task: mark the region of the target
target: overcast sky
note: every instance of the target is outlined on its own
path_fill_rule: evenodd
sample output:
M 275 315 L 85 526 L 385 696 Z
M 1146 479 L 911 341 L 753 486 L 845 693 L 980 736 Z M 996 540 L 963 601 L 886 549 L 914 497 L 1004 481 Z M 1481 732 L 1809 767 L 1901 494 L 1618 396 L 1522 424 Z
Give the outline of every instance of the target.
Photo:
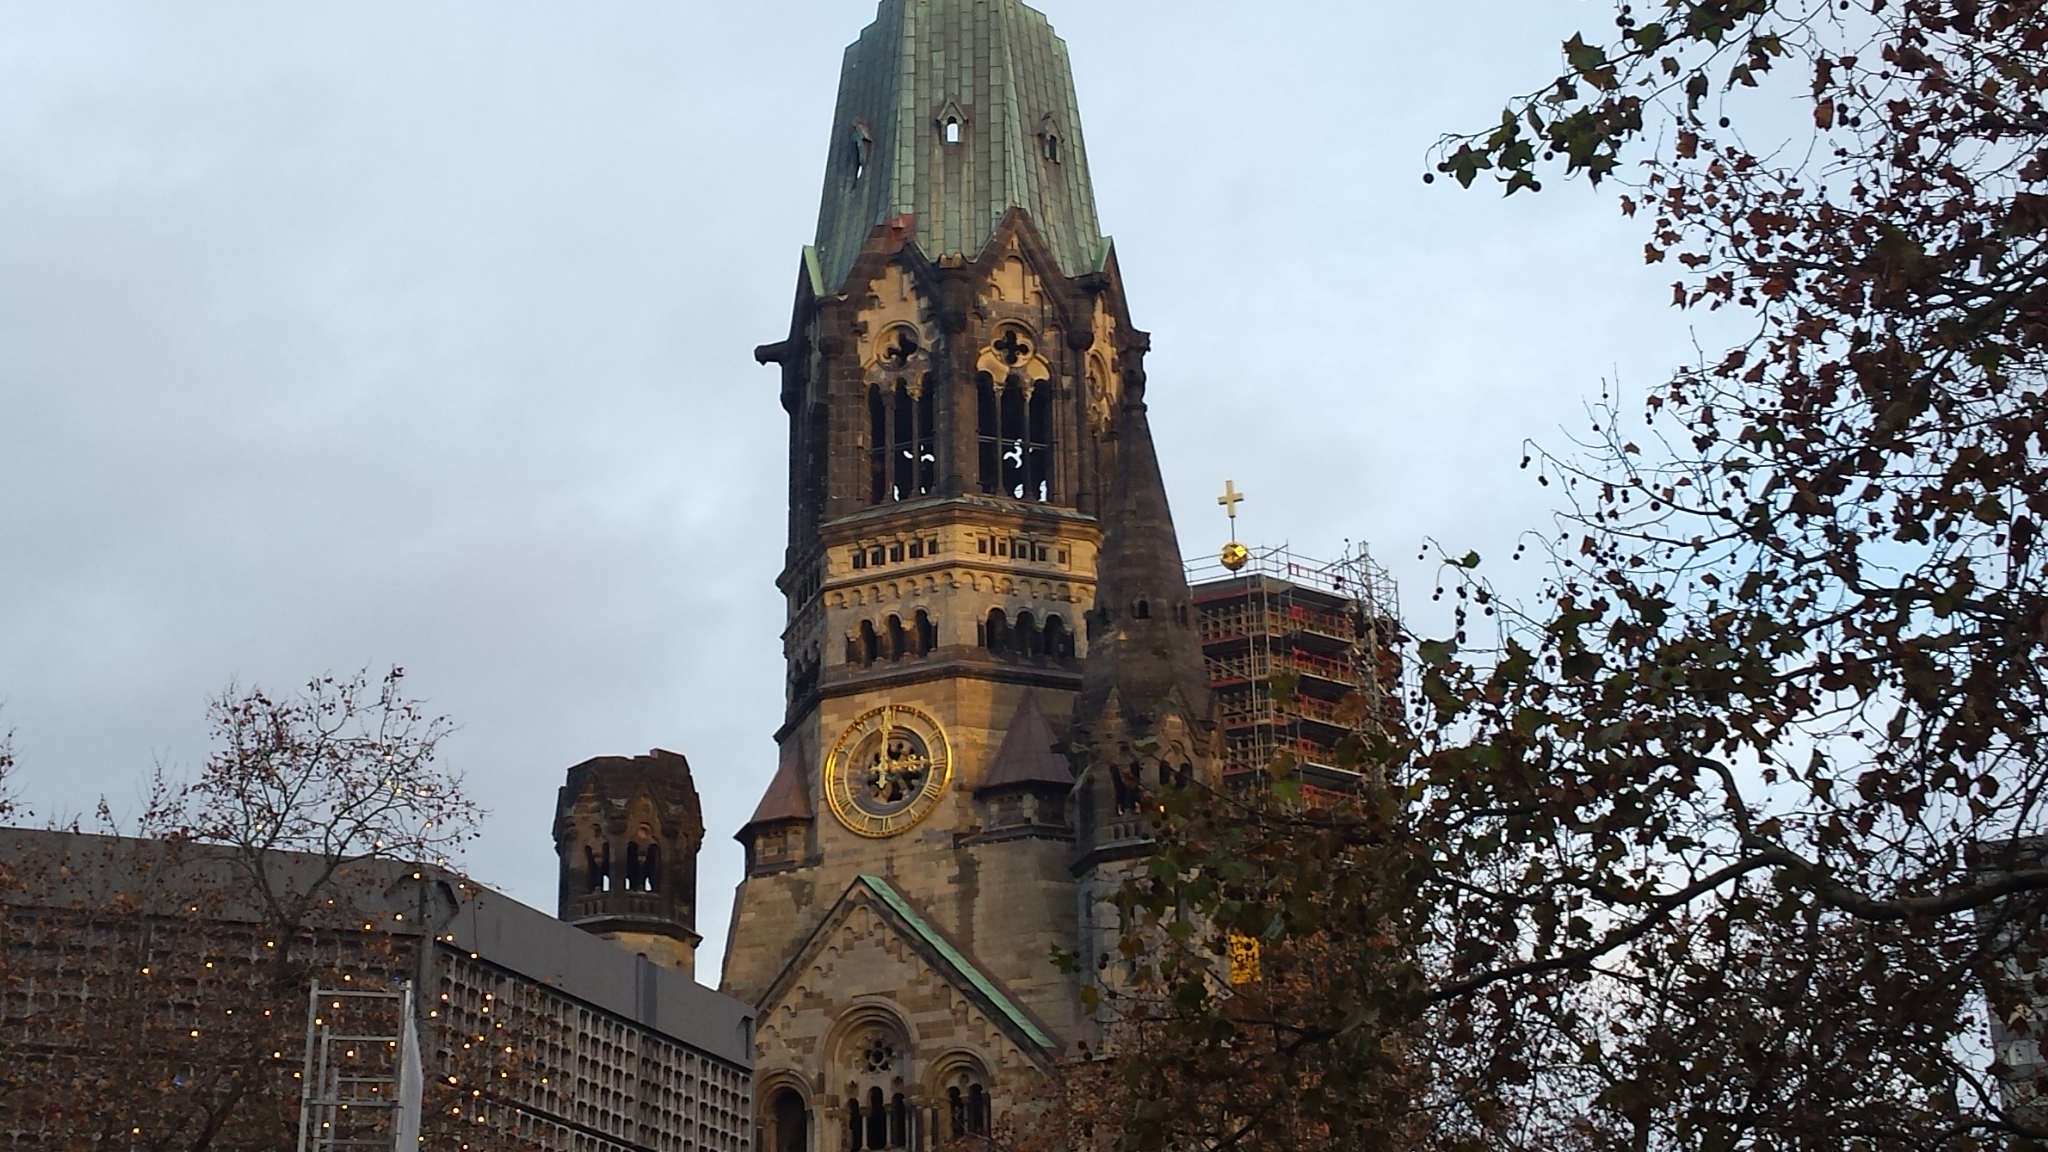
M 15 727 L 23 796 L 42 818 L 88 812 L 100 793 L 128 812 L 153 762 L 187 770 L 205 757 L 204 701 L 232 679 L 285 689 L 321 671 L 404 664 L 411 689 L 462 724 L 445 751 L 492 814 L 466 862 L 478 878 L 553 911 L 553 792 L 572 762 L 662 746 L 688 755 L 705 803 L 700 978 L 715 983 L 741 853 L 730 838 L 771 777 L 780 711 L 785 415 L 752 347 L 785 335 L 801 246 L 812 238 L 841 50 L 874 15 L 873 0 L 480 0 L 0 1 L 0 727 Z M 1562 446 L 1606 377 L 1639 389 L 1690 355 L 1687 325 L 1610 195 L 1564 186 L 1512 199 L 1421 182 L 1425 150 L 1443 130 L 1484 127 L 1508 95 L 1551 76 L 1561 39 L 1612 19 L 1608 4 L 1581 0 L 1266 0 L 1042 0 L 1071 51 L 1102 224 L 1116 239 L 1134 319 L 1154 335 L 1147 396 L 1184 547 L 1206 553 L 1226 538 L 1214 496 L 1228 477 L 1246 492 L 1240 535 L 1326 556 L 1361 538 L 1391 567 L 1423 626 L 1435 568 L 1416 559 L 1425 536 L 1503 562 L 1520 530 L 1545 524 L 1548 492 L 1517 468 L 1524 437 Z

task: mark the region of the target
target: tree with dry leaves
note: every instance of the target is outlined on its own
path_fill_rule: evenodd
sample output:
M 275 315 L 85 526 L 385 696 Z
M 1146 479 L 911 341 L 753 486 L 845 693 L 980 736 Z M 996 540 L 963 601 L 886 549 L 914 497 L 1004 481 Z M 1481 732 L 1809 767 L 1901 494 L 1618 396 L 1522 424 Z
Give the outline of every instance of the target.
M 1586 443 L 1530 453 L 1537 479 L 1563 496 L 1556 529 L 1530 539 L 1547 576 L 1533 600 L 1503 600 L 1474 555 L 1447 557 L 1442 590 L 1457 612 L 1451 634 L 1417 642 L 1412 726 L 1374 751 L 1398 797 L 1309 814 L 1277 790 L 1201 798 L 1164 823 L 1155 867 L 1128 888 L 1154 1001 L 1187 1006 L 1182 1042 L 1132 1048 L 1133 1083 L 1161 1085 L 1161 1101 L 1130 1095 L 1122 1146 L 1157 1149 L 1218 1135 L 1246 1148 L 1380 1144 L 1390 1116 L 1415 1116 L 1417 1146 L 1455 1148 L 1971 1150 L 2048 1137 L 2027 1058 L 2048 991 L 2043 982 L 2048 608 L 2041 529 L 2048 498 L 2048 9 L 2038 0 L 1656 0 L 1616 7 L 1612 33 L 1569 40 L 1558 78 L 1507 108 L 1497 128 L 1444 142 L 1435 170 L 1469 186 L 1489 174 L 1509 193 L 1537 191 L 1547 169 L 1617 189 L 1622 212 L 1646 223 L 1646 260 L 1674 267 L 1676 307 L 1742 316 L 1747 335 L 1638 396 L 1607 392 Z M 1275 1030 L 1213 971 L 1232 933 L 1261 938 L 1269 955 L 1341 949 L 1311 974 L 1327 1005 Z M 1178 1083 L 1175 1067 L 1219 1053 L 1214 1070 Z M 1273 1076 L 1272 1084 L 1218 1089 L 1215 1074 Z M 1158 927 L 1189 923 L 1195 944 L 1161 943 Z
M 0 1128 L 52 1146 L 111 1142 L 144 1149 L 272 1149 L 295 1144 L 308 989 L 314 980 L 337 986 L 388 987 L 422 975 L 421 936 L 387 932 L 382 887 L 366 887 L 397 863 L 441 861 L 472 835 L 478 812 L 436 757 L 450 724 L 403 694 L 401 669 L 382 676 L 321 677 L 290 696 L 230 688 L 208 706 L 215 749 L 190 783 L 159 773 L 135 838 L 46 833 L 10 837 L 7 946 L 0 954 L 5 1061 L 0 1063 Z

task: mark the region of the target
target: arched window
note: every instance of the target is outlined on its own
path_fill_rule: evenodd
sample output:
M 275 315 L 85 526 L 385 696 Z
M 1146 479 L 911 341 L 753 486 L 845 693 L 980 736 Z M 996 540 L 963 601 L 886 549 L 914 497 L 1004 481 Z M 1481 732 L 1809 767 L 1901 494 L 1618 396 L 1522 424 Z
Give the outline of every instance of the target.
M 926 611 L 920 608 L 915 615 L 915 654 L 921 657 L 929 653 L 937 647 L 936 626 Z
M 1003 609 L 997 608 L 990 611 L 986 619 L 983 632 L 984 648 L 999 655 L 1008 654 L 1012 649 L 1012 636 L 1008 619 Z
M 869 394 L 870 503 L 880 504 L 889 500 L 889 417 L 881 385 L 870 385 Z
M 967 1107 L 968 1133 L 972 1135 L 987 1135 L 991 1128 L 989 1099 L 984 1087 L 976 1082 L 969 1089 Z
M 785 1087 L 775 1092 L 769 1113 L 773 1126 L 773 1139 L 770 1148 L 771 1152 L 808 1152 L 808 1115 L 801 1097 L 794 1089 Z
M 945 1092 L 943 1113 L 936 1118 L 940 1130 L 933 1134 L 935 1138 L 954 1139 L 970 1136 L 986 1136 L 992 1131 L 985 1074 L 977 1067 L 963 1062 L 956 1066 L 943 1077 Z
M 1022 388 L 1013 383 L 1003 387 L 1000 399 L 1000 413 L 1002 432 L 1000 494 L 1026 500 L 1025 467 L 1026 448 L 1024 437 L 1027 401 Z
M 889 1134 L 891 1148 L 902 1148 L 908 1145 L 908 1116 L 906 1098 L 900 1091 L 893 1095 L 890 1109 Z
M 1138 769 L 1131 765 L 1116 766 L 1111 773 L 1116 814 L 1125 815 L 1136 812 L 1139 806 L 1139 788 L 1137 780 Z
M 908 651 L 908 644 L 901 618 L 895 615 L 891 615 L 886 618 L 885 656 L 889 661 L 900 660 Z
M 860 1104 L 857 1099 L 849 1102 L 848 1107 L 849 1138 L 848 1147 L 852 1152 L 858 1152 L 865 1147 L 865 1127 Z
M 935 396 L 935 389 L 927 387 L 920 391 L 917 403 L 917 419 L 918 437 L 916 441 L 917 476 L 917 491 L 921 494 L 929 494 L 937 490 Z
M 913 388 L 907 379 L 899 379 L 891 386 L 871 385 L 869 389 L 869 473 L 870 503 L 875 504 L 907 500 L 936 490 L 936 450 L 935 389 Z M 891 337 L 894 343 L 885 355 L 900 362 L 917 351 L 916 337 L 906 329 L 897 329 Z
M 596 850 L 591 845 L 585 845 L 584 850 L 586 869 L 586 892 L 597 892 L 603 889 L 603 873 Z
M 891 1146 L 889 1142 L 889 1118 L 883 1091 L 880 1087 L 870 1087 L 867 1098 L 866 1121 L 867 1147 L 871 1149 L 883 1149 Z
M 1136 601 L 1133 607 L 1133 617 L 1137 619 L 1149 619 L 1149 601 L 1142 599 Z
M 977 391 L 977 425 L 979 449 L 979 487 L 984 494 L 994 494 L 998 491 L 1001 445 L 1000 413 L 995 384 L 987 374 L 981 374 Z
M 1049 382 L 1039 384 L 1026 397 L 1026 388 L 1017 377 L 999 383 L 984 372 L 977 390 L 977 424 L 980 453 L 979 485 L 982 492 L 1035 502 L 1049 502 L 1052 498 L 1053 388 Z M 1014 345 L 1029 349 L 1011 332 L 1006 334 Z
M 643 872 L 641 847 L 636 840 L 628 844 L 626 855 L 626 891 L 636 891 L 641 888 Z
M 1024 449 L 1023 499 L 1048 503 L 1052 496 L 1052 408 L 1053 390 L 1049 382 L 1034 389 L 1029 402 L 1029 422 Z
M 859 629 L 861 656 L 860 664 L 864 667 L 875 663 L 880 657 L 880 639 L 872 622 L 863 620 Z
M 643 888 L 650 893 L 660 891 L 660 865 L 661 855 L 659 845 L 650 843 L 646 848 L 643 860 Z
M 1043 647 L 1046 655 L 1057 660 L 1071 660 L 1075 653 L 1073 634 L 1066 626 L 1062 618 L 1056 614 L 1047 616 L 1043 630 Z
M 1016 622 L 1014 642 L 1016 653 L 1022 656 L 1037 656 L 1043 653 L 1042 639 L 1032 613 L 1027 610 L 1020 612 Z
M 899 381 L 894 390 L 894 411 L 895 419 L 891 445 L 893 476 L 892 499 L 900 501 L 918 492 L 916 470 L 918 450 L 917 419 L 917 401 L 910 394 L 906 385 Z

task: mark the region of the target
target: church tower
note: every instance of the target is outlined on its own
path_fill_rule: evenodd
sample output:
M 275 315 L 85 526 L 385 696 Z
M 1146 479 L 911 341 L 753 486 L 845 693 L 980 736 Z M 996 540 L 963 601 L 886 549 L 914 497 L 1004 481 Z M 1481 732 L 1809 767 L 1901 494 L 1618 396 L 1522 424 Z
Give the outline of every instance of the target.
M 553 832 L 559 859 L 558 917 L 684 974 L 694 974 L 695 949 L 702 937 L 695 931 L 696 861 L 704 836 L 700 803 L 686 758 L 658 748 L 641 757 L 597 757 L 572 767 L 559 793 Z
M 1042 15 L 1017 0 L 887 0 L 844 57 L 815 244 L 803 250 L 789 335 L 755 354 L 778 367 L 790 429 L 789 537 L 785 560 L 787 699 L 775 775 L 739 837 L 747 853 L 725 958 L 723 990 L 759 1006 L 757 1097 L 769 1152 L 918 1148 L 981 1131 L 1087 1032 L 1076 978 L 1054 967 L 1052 950 L 1077 951 L 1104 868 L 1140 850 L 1093 798 L 1113 777 L 1074 774 L 1094 753 L 1067 745 L 1078 714 L 1093 741 L 1128 752 L 1153 731 L 1172 731 L 1175 767 L 1197 763 L 1207 699 L 1186 591 L 1142 402 L 1147 335 L 1131 326 L 1114 251 L 1098 227 L 1066 47 Z

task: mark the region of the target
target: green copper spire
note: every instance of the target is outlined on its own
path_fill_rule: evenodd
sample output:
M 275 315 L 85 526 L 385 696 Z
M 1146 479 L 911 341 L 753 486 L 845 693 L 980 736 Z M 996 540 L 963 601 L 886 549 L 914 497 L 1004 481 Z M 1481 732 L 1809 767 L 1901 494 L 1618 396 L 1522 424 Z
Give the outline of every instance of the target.
M 934 261 L 956 254 L 974 258 L 1011 207 L 1024 209 L 1069 277 L 1096 269 L 1106 245 L 1098 227 L 1066 47 L 1042 14 L 1015 0 L 882 0 L 877 17 L 845 54 L 815 248 L 823 291 L 836 293 L 875 225 L 913 219 L 917 247 Z

